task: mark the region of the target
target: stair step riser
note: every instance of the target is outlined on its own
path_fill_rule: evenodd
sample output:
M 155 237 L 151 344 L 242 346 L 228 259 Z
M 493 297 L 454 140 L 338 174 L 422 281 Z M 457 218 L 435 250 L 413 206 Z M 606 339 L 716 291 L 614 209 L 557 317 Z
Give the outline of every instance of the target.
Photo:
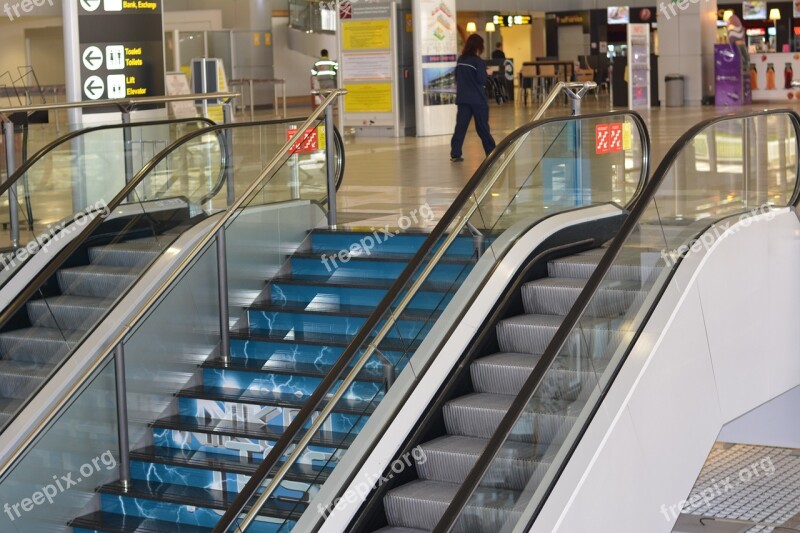
M 44 301 L 38 300 L 27 303 L 26 307 L 31 322 L 34 326 L 77 331 L 86 331 L 100 321 L 107 311 L 106 307 L 86 307 L 59 305 L 48 305 Z
M 395 526 L 432 531 L 448 507 L 448 503 L 436 501 L 427 501 L 396 498 L 390 491 L 384 499 L 384 505 L 389 523 Z M 498 532 L 504 530 L 503 527 L 508 520 L 510 509 L 482 508 L 478 511 L 467 507 L 453 529 L 453 533 Z
M 19 342 L 15 339 L 13 340 L 0 335 L 0 351 L 5 359 L 23 362 L 28 362 L 44 364 L 55 364 L 61 361 L 68 352 L 69 354 L 70 348 L 66 341 L 53 341 L 45 339 L 31 338 L 27 338 L 23 341 Z
M 183 450 L 200 451 L 237 456 L 241 453 L 242 448 L 252 449 L 255 453 L 263 453 L 275 446 L 275 441 L 242 436 L 234 437 L 227 435 L 217 435 L 202 431 L 185 431 L 168 428 L 159 427 L 157 421 L 153 427 L 153 445 Z M 337 450 L 333 448 L 313 445 L 313 451 L 306 450 L 298 460 L 299 464 L 318 464 L 314 461 L 325 461 Z
M 87 272 L 77 272 L 66 270 L 61 270 L 57 274 L 62 293 L 66 295 L 98 297 L 106 298 L 110 295 L 119 295 L 135 282 L 138 276 L 133 274 L 115 275 L 101 275 L 91 274 Z
M 218 522 L 222 514 L 222 510 L 180 504 L 176 504 L 152 500 L 107 494 L 103 494 L 101 498 L 101 504 L 104 512 L 128 515 L 154 519 L 172 523 L 213 528 Z M 274 519 L 274 523 L 270 524 L 263 522 L 266 518 L 261 516 L 258 521 L 254 521 L 248 532 L 257 533 L 274 533 L 283 520 Z
M 375 307 L 383 298 L 388 291 L 381 289 L 369 289 L 353 287 L 338 287 L 321 285 L 300 285 L 275 283 L 270 286 L 271 305 L 300 304 L 307 305 L 312 302 L 321 302 L 349 306 L 358 306 Z M 411 309 L 442 310 L 453 296 L 453 291 L 443 292 L 420 291 L 411 301 L 407 308 Z
M 472 381 L 476 392 L 485 393 L 517 395 L 532 372 L 533 368 L 505 367 L 474 364 L 470 367 Z M 542 397 L 571 400 L 576 398 L 579 392 L 584 389 L 593 387 L 596 383 L 594 369 L 586 369 L 586 371 L 555 369 L 551 369 L 546 373 L 537 397 Z
M 315 364 L 325 366 L 333 365 L 343 353 L 344 348 L 340 346 L 325 346 L 305 344 L 294 344 L 254 340 L 231 339 L 231 358 L 239 358 L 243 360 L 276 361 L 282 361 Z M 397 351 L 381 351 L 396 366 L 406 360 L 409 356 Z M 373 356 L 367 364 L 367 368 L 381 368 L 378 360 Z
M 326 315 L 296 312 L 260 311 L 250 310 L 247 312 L 249 329 L 254 333 L 266 335 L 279 332 L 292 330 L 296 333 L 305 333 L 347 335 L 355 335 L 366 321 L 365 317 Z M 422 333 L 427 333 L 432 326 L 433 319 L 429 321 L 417 320 L 406 320 L 400 319 L 387 334 L 387 338 L 398 339 L 413 339 Z
M 523 302 L 526 313 L 533 314 L 544 314 L 566 316 L 574 305 L 583 289 L 581 288 L 555 288 L 532 284 L 524 285 L 522 290 Z M 638 291 L 622 289 L 601 289 L 592 299 L 583 316 L 590 317 L 614 317 L 625 313 L 631 308 L 636 300 L 642 298 L 642 293 Z
M 294 276 L 335 276 L 339 279 L 374 280 L 393 280 L 399 277 L 408 264 L 408 259 L 402 260 L 379 261 L 361 260 L 353 259 L 346 263 L 337 260 L 336 264 L 315 258 L 300 258 L 296 257 L 291 259 L 291 271 Z M 472 265 L 464 263 L 448 263 L 435 266 L 427 280 L 442 282 L 457 280 L 463 281 Z
M 390 238 L 376 227 L 378 237 L 373 233 L 312 233 L 311 244 L 312 253 L 329 253 L 341 250 L 351 250 L 351 246 L 357 245 L 362 249 L 368 249 L 372 253 L 399 253 L 412 255 L 416 253 L 427 238 L 426 234 L 416 234 L 400 233 Z M 459 237 L 453 242 L 448 250 L 447 255 L 471 255 L 474 251 L 474 240 L 470 237 Z M 397 230 L 389 230 L 393 233 Z
M 178 402 L 179 414 L 192 417 L 203 417 L 208 420 L 222 420 L 252 423 L 262 422 L 271 429 L 279 431 L 285 430 L 297 414 L 299 409 L 266 405 L 258 405 L 247 403 L 215 401 L 191 398 L 180 398 Z M 355 429 L 357 433 L 366 423 L 369 415 L 360 416 L 356 414 L 333 412 L 327 419 L 323 426 L 327 430 L 345 433 Z
M 448 434 L 475 437 L 488 439 L 493 435 L 505 414 L 505 411 L 495 410 L 480 410 L 446 404 L 443 410 L 445 425 Z M 546 414 L 540 413 L 527 413 L 517 421 L 510 437 L 512 440 L 542 444 L 560 442 L 563 438 L 564 434 L 572 425 L 573 418 L 555 412 Z
M 565 278 L 588 279 L 596 269 L 598 263 L 574 263 L 558 261 L 553 261 L 548 264 L 548 276 L 554 278 Z M 643 269 L 637 265 L 632 265 L 614 264 L 606 275 L 605 279 L 617 281 L 640 281 L 642 276 L 642 272 L 649 272 L 649 269 Z
M 552 340 L 558 328 L 553 325 L 521 324 L 513 324 L 501 322 L 497 325 L 498 343 L 501 351 L 512 353 L 543 353 Z M 580 331 L 575 330 L 565 345 L 583 356 L 600 357 L 604 356 L 609 345 L 618 346 L 620 333 L 616 329 L 620 321 L 610 319 L 604 327 L 595 326 L 587 327 Z
M 161 252 L 157 250 L 116 250 L 103 247 L 89 248 L 89 259 L 91 264 L 108 266 L 131 267 L 143 268 L 152 262 Z
M 239 391 L 249 391 L 253 397 L 263 394 L 276 393 L 291 394 L 298 398 L 306 398 L 315 391 L 323 377 L 283 374 L 277 374 L 232 370 L 212 369 L 206 368 L 203 372 L 203 384 L 208 387 L 222 387 Z M 383 389 L 381 382 L 359 380 L 353 383 L 345 395 L 346 398 L 356 398 L 371 399 Z
M 40 385 L 44 382 L 44 378 L 19 372 L 9 373 L 0 373 L 0 395 L 4 398 L 10 398 L 22 400 L 28 399 L 31 394 L 38 389 Z
M 239 493 L 250 479 L 249 475 L 204 468 L 132 460 L 131 465 L 131 477 L 135 480 L 145 481 L 156 484 L 169 484 L 216 490 L 225 490 L 234 494 Z M 289 490 L 281 483 L 274 493 L 275 497 L 282 498 L 296 498 L 300 490 L 309 492 L 312 498 L 318 491 L 319 485 L 295 481 L 291 481 L 291 485 L 294 490 Z M 264 459 L 259 454 L 259 458 Z
M 477 455 L 467 454 L 445 453 L 441 451 L 425 450 L 426 462 L 417 464 L 417 472 L 420 479 L 461 484 L 466 480 L 477 460 Z M 535 475 L 538 480 L 542 477 L 548 465 L 530 460 L 514 460 L 502 458 L 493 461 L 488 472 L 481 480 L 481 486 L 495 488 L 517 490 L 523 490 Z

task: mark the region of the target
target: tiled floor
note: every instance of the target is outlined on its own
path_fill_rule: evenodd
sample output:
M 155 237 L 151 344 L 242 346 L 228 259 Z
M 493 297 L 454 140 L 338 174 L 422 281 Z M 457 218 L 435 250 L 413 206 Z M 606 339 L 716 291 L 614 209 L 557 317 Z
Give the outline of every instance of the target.
M 362 222 L 369 225 L 396 224 L 399 217 L 426 204 L 432 208 L 434 215 L 426 224 L 434 224 L 472 175 L 484 158 L 478 137 L 471 128 L 464 147 L 465 162 L 453 164 L 449 160 L 449 135 L 420 138 L 386 138 L 356 137 L 345 132 L 347 160 L 344 183 L 337 197 L 342 223 Z M 726 112 L 712 107 L 687 107 L 683 108 L 659 108 L 640 111 L 650 130 L 652 150 L 651 169 L 655 167 L 671 144 L 689 127 L 701 120 Z M 530 120 L 537 109 L 533 106 L 523 106 L 512 102 L 501 105 L 490 104 L 490 122 L 496 141 Z M 48 184 L 52 205 L 39 206 L 37 216 L 44 225 L 54 222 L 65 209 L 58 204 L 69 201 L 69 185 L 59 186 L 56 169 L 46 169 L 54 175 L 41 181 Z M 56 137 L 55 126 L 32 127 L 30 153 Z M 583 105 L 582 113 L 596 113 L 610 110 L 607 97 L 588 96 Z M 549 110 L 546 116 L 568 115 L 570 110 L 564 103 L 560 102 Z M 309 108 L 299 107 L 289 109 L 289 116 L 299 116 L 309 112 Z M 257 113 L 257 120 L 275 118 L 270 110 Z M 8 242 L 7 233 L 0 228 L 0 248 Z M 0 222 L 7 218 L 3 207 Z M 39 213 L 54 213 L 49 218 Z M 240 114 L 237 118 L 245 121 L 245 115 Z M 764 106 L 749 106 L 754 110 Z
M 687 497 L 690 503 L 683 509 L 684 514 L 673 533 L 685 533 L 703 530 L 712 533 L 720 531 L 777 532 L 796 531 L 800 514 L 800 451 L 791 449 L 735 444 L 717 443 L 712 450 L 691 492 Z M 788 524 L 797 524 L 793 528 Z M 701 518 L 705 524 L 700 525 Z

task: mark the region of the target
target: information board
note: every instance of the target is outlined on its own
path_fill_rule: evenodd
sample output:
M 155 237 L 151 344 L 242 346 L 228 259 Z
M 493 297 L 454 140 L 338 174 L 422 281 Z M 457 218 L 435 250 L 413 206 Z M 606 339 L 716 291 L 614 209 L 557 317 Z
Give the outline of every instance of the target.
M 82 100 L 92 100 L 165 96 L 165 81 L 162 0 L 78 0 L 78 12 L 81 88 Z

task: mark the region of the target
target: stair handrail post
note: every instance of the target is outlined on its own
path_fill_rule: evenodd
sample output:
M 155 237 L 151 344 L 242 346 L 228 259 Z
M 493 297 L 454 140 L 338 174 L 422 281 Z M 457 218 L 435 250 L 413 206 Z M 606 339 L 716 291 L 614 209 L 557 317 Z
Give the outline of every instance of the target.
M 223 153 L 224 161 L 224 173 L 226 182 L 227 206 L 231 206 L 235 200 L 235 190 L 233 176 L 233 146 L 232 131 L 228 129 L 223 132 L 224 143 L 220 148 Z M 234 121 L 234 114 L 232 102 L 229 98 L 222 104 L 223 112 L 223 120 L 224 124 L 232 124 Z
M 16 249 L 19 244 L 19 226 L 18 211 L 19 205 L 17 199 L 17 185 L 16 182 L 9 188 L 9 222 L 11 246 Z M 14 123 L 9 119 L 5 119 L 3 123 L 4 138 L 6 157 L 7 177 L 11 177 L 16 170 L 15 148 L 14 137 Z
M 126 492 L 130 487 L 131 482 L 130 463 L 130 449 L 128 420 L 127 397 L 125 369 L 124 345 L 121 341 L 116 347 L 114 353 L 116 402 L 119 446 L 119 465 L 120 483 Z
M 331 229 L 337 228 L 336 183 L 336 175 L 334 161 L 334 150 L 333 133 L 334 129 L 333 116 L 333 105 L 330 105 L 325 108 L 324 117 L 324 121 L 326 144 L 325 148 L 326 156 L 327 200 L 328 213 L 327 214 L 328 224 Z
M 228 289 L 227 249 L 226 244 L 225 226 L 218 229 L 216 236 L 217 265 L 218 279 L 219 316 L 220 328 L 220 357 L 224 364 L 228 365 L 230 358 L 230 335 Z

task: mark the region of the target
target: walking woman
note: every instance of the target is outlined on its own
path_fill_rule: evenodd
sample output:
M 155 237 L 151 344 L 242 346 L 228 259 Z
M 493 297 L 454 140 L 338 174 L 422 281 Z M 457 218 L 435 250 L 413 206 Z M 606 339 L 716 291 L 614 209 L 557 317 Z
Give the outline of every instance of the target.
M 464 140 L 470 121 L 474 117 L 476 130 L 482 142 L 486 156 L 495 148 L 495 142 L 491 135 L 488 121 L 489 117 L 488 101 L 485 90 L 485 84 L 487 80 L 486 65 L 480 57 L 484 49 L 484 40 L 479 34 L 473 34 L 468 37 L 461 55 L 458 59 L 455 71 L 457 115 L 455 129 L 451 142 L 451 162 L 458 162 L 463 161 L 462 148 Z

